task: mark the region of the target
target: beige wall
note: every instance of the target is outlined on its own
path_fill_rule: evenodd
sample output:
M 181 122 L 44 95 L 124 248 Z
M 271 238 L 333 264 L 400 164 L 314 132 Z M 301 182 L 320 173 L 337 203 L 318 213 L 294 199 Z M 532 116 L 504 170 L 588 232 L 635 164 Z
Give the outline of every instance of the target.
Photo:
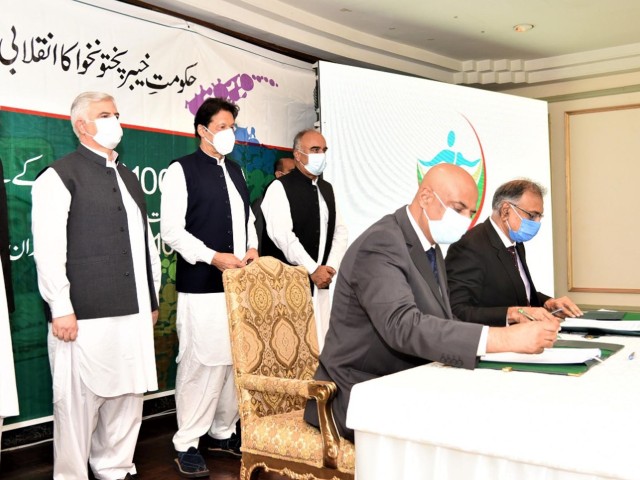
M 554 249 L 555 264 L 554 275 L 556 296 L 568 295 L 581 305 L 589 307 L 608 307 L 640 310 L 640 108 L 631 108 L 640 105 L 640 74 L 635 73 L 558 84 L 516 89 L 504 92 L 549 101 L 549 114 L 551 173 L 551 199 L 553 211 Z M 603 256 L 596 258 L 596 253 L 601 251 Z M 571 168 L 568 176 L 568 164 Z

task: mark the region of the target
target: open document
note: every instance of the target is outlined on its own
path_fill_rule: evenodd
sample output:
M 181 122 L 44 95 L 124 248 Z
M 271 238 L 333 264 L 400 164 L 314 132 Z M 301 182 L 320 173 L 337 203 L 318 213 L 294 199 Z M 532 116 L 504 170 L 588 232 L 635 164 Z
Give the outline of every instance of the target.
M 538 354 L 525 354 L 509 352 L 487 354 L 481 357 L 482 362 L 483 361 L 510 363 L 549 364 L 580 364 L 601 356 L 601 350 L 598 348 L 549 348 Z

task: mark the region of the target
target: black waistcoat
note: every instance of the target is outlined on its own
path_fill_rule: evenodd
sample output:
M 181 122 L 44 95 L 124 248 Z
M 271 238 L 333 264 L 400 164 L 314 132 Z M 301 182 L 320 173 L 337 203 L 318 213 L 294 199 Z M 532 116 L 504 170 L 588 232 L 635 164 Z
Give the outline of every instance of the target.
M 282 183 L 290 205 L 290 212 L 293 224 L 293 233 L 297 236 L 305 250 L 311 257 L 322 265 L 326 264 L 331 248 L 335 227 L 336 214 L 334 193 L 331 184 L 319 178 L 316 187 L 313 182 L 296 168 L 286 175 L 277 179 Z M 328 207 L 329 215 L 323 259 L 319 259 L 320 223 L 320 208 L 317 187 Z M 282 252 L 269 237 L 265 228 L 262 237 L 262 254 L 276 257 L 286 263 L 290 264 Z
M 209 247 L 217 252 L 230 253 L 234 252 L 231 210 L 229 197 L 222 167 L 218 165 L 216 159 L 208 156 L 199 148 L 195 153 L 175 160 L 181 165 L 185 178 L 188 196 L 187 209 L 185 217 L 185 229 Z M 178 253 L 176 269 L 176 290 L 185 293 L 214 293 L 223 291 L 222 272 L 212 265 L 201 262 L 191 265 Z M 245 234 L 249 213 L 249 191 L 240 166 L 227 158 L 225 164 L 230 177 L 244 203 L 245 223 Z

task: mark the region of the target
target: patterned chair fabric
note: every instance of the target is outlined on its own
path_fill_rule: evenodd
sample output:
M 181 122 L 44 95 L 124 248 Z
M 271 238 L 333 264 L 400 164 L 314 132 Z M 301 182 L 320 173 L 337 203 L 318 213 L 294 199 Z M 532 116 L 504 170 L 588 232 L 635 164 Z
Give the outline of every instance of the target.
M 339 437 L 330 409 L 330 400 L 335 394 L 334 383 L 312 380 L 318 364 L 318 345 L 308 276 L 304 268 L 289 266 L 272 257 L 261 257 L 243 269 L 225 270 L 223 277 L 229 319 L 234 369 L 241 421 L 242 443 L 241 480 L 249 480 L 257 470 L 274 471 L 293 479 L 354 479 L 355 451 L 353 443 Z M 320 431 L 303 421 L 303 411 L 308 398 L 317 399 L 321 427 Z

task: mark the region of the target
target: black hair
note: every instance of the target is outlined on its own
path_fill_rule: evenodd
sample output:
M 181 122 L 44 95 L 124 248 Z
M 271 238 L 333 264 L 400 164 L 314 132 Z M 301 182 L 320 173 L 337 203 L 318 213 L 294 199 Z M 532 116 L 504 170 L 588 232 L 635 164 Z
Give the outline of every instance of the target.
M 284 159 L 286 158 L 279 158 L 275 161 L 274 166 L 274 174 L 279 171 L 283 171 L 284 167 Z
M 203 102 L 203 103 L 199 108 L 194 118 L 195 137 L 200 138 L 197 127 L 200 125 L 207 127 L 213 117 L 221 111 L 226 111 L 230 112 L 235 120 L 239 112 L 239 106 L 221 98 L 214 97 L 210 97 Z

